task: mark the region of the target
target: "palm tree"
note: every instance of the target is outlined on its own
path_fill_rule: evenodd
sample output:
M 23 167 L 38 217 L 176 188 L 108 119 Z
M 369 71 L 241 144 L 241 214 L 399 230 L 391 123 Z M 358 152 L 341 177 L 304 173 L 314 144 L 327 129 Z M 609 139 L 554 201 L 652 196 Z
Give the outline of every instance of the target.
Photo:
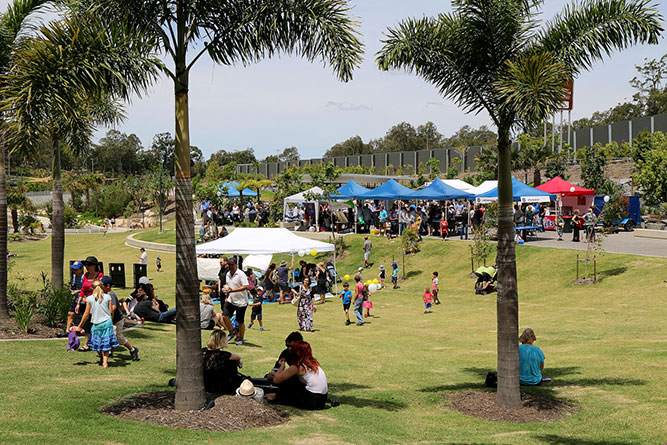
M 516 408 L 520 406 L 518 370 L 518 298 L 512 215 L 511 156 L 511 131 L 522 123 L 540 121 L 558 106 L 565 93 L 564 85 L 569 79 L 615 50 L 621 50 L 639 43 L 657 43 L 661 30 L 661 17 L 648 0 L 585 0 L 566 6 L 561 13 L 540 28 L 538 16 L 542 0 L 458 0 L 453 2 L 453 11 L 435 18 L 407 19 L 390 30 L 377 59 L 380 70 L 405 69 L 415 73 L 438 88 L 442 95 L 453 100 L 467 112 L 487 112 L 498 130 L 499 238 L 498 251 L 499 279 L 497 308 L 498 368 L 498 387 L 497 402 L 502 406 Z
M 212 0 L 206 1 L 184 0 L 81 0 L 76 3 L 84 7 L 95 7 L 97 17 L 111 23 L 123 20 L 131 24 L 138 34 L 155 38 L 159 47 L 172 61 L 172 68 L 163 67 L 163 71 L 174 83 L 176 129 L 175 166 L 176 232 L 176 305 L 178 309 L 177 326 L 177 387 L 175 407 L 182 410 L 200 409 L 205 403 L 200 346 L 199 311 L 190 166 L 190 144 L 188 95 L 190 70 L 205 53 L 215 62 L 223 65 L 248 64 L 282 52 L 293 53 L 311 60 L 319 58 L 330 65 L 341 80 L 346 81 L 351 78 L 353 69 L 360 63 L 362 48 L 356 32 L 357 23 L 350 17 L 348 0 L 284 0 L 267 2 L 252 0 Z M 188 50 L 195 52 L 189 58 Z
M 7 72 L 11 64 L 11 55 L 13 47 L 21 40 L 20 36 L 32 26 L 28 18 L 31 14 L 38 11 L 46 1 L 42 0 L 14 0 L 0 17 L 0 74 Z M 0 325 L 9 320 L 9 314 L 7 302 L 7 236 L 8 232 L 7 211 L 7 195 L 6 162 L 5 158 L 8 147 L 5 141 L 1 141 L 0 146 L 0 191 Z
M 25 40 L 13 52 L 11 69 L 3 78 L 0 107 L 6 118 L 6 135 L 13 148 L 25 153 L 34 152 L 46 139 L 52 143 L 53 153 L 52 274 L 52 286 L 55 291 L 63 287 L 64 243 L 64 222 L 60 157 L 63 147 L 74 149 L 88 145 L 97 123 L 115 123 L 123 117 L 114 98 L 127 98 L 133 93 L 140 93 L 155 79 L 157 59 L 146 55 L 152 46 L 150 40 L 139 38 L 120 24 L 101 24 L 90 14 L 70 16 L 41 27 L 37 36 Z

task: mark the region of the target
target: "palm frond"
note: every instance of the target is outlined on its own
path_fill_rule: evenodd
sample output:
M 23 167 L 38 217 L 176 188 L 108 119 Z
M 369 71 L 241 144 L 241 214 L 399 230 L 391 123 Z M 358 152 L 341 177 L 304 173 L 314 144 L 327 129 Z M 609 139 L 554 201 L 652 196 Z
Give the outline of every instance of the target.
M 516 117 L 524 121 L 539 122 L 559 107 L 566 96 L 566 84 L 571 78 L 571 73 L 567 65 L 557 61 L 551 53 L 543 52 L 526 56 L 513 61 L 507 61 L 505 65 L 505 73 L 495 83 L 495 87 L 501 95 L 502 99 L 501 107 L 516 113 Z
M 662 31 L 662 17 L 658 12 L 656 5 L 649 0 L 583 0 L 578 3 L 566 6 L 563 11 L 547 24 L 538 36 L 535 50 L 547 51 L 552 53 L 560 60 L 569 65 L 574 72 L 590 69 L 594 62 L 601 60 L 616 50 L 622 50 L 639 43 L 656 44 Z

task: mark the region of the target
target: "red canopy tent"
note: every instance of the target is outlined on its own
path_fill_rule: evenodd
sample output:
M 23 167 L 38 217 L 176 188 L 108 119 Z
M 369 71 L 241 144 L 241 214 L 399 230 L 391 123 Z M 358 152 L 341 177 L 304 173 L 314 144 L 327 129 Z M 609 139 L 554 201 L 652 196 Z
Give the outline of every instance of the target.
M 536 189 L 553 194 L 559 194 L 562 196 L 587 196 L 596 194 L 594 190 L 580 187 L 570 183 L 557 176 L 542 185 L 535 187 Z M 575 191 L 572 191 L 573 187 Z

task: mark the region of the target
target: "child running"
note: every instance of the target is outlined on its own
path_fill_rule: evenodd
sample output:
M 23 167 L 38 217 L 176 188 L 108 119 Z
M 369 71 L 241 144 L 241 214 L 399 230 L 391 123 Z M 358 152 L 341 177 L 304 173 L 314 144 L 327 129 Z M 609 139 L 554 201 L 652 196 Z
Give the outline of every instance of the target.
M 428 287 L 427 287 L 423 295 L 424 304 L 425 310 L 424 309 L 424 314 L 431 313 L 433 312 L 430 310 L 432 306 L 433 295 Z
M 111 314 L 113 310 L 111 295 L 103 293 L 101 280 L 94 280 L 91 285 L 93 290 L 91 295 L 86 298 L 86 309 L 76 330 L 80 331 L 88 317 L 91 316 L 92 325 L 89 342 L 91 349 L 97 351 L 100 359 L 100 363 L 104 368 L 108 368 L 108 364 L 109 352 L 115 347 L 119 346 L 116 336 L 114 334 L 113 324 Z
M 263 327 L 262 312 L 262 305 L 264 298 L 264 289 L 261 285 L 256 288 L 256 293 L 253 297 L 253 303 L 249 305 L 252 309 L 250 323 L 247 328 L 251 328 L 257 318 L 260 327 L 260 331 L 264 331 Z
M 391 279 L 393 284 L 393 289 L 397 289 L 400 287 L 397 285 L 398 279 L 399 271 L 397 263 L 394 262 L 392 265 L 392 275 Z
M 436 304 L 440 304 L 440 301 L 438 297 L 439 287 L 439 280 L 438 275 L 439 275 L 437 271 L 433 271 L 432 285 L 433 303 Z
M 384 288 L 385 287 L 384 280 L 385 282 L 386 273 L 383 265 L 380 265 L 379 268 L 380 271 L 379 276 L 380 284 L 380 288 Z
M 347 326 L 351 324 L 349 317 L 349 310 L 351 303 L 352 293 L 349 289 L 349 283 L 345 282 L 343 286 L 344 290 L 340 293 L 339 297 L 342 298 L 343 309 L 345 313 L 346 319 L 345 325 Z

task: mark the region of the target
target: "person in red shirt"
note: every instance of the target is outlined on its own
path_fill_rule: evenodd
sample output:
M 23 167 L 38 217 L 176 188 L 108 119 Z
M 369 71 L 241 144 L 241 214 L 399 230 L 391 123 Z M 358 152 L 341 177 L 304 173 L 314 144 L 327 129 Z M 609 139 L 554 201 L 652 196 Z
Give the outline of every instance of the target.
M 358 273 L 355 277 L 355 285 L 354 312 L 358 320 L 357 325 L 361 326 L 364 324 L 363 311 L 363 306 L 364 298 L 363 294 L 364 288 L 364 284 L 361 280 L 361 277 Z
M 433 312 L 429 309 L 431 309 L 432 305 L 433 295 L 431 292 L 430 288 L 427 287 L 423 295 L 424 305 L 425 309 L 424 314 L 431 313 Z
M 443 216 L 439 224 L 441 234 L 443 241 L 446 241 L 448 236 L 448 223 L 443 213 Z

